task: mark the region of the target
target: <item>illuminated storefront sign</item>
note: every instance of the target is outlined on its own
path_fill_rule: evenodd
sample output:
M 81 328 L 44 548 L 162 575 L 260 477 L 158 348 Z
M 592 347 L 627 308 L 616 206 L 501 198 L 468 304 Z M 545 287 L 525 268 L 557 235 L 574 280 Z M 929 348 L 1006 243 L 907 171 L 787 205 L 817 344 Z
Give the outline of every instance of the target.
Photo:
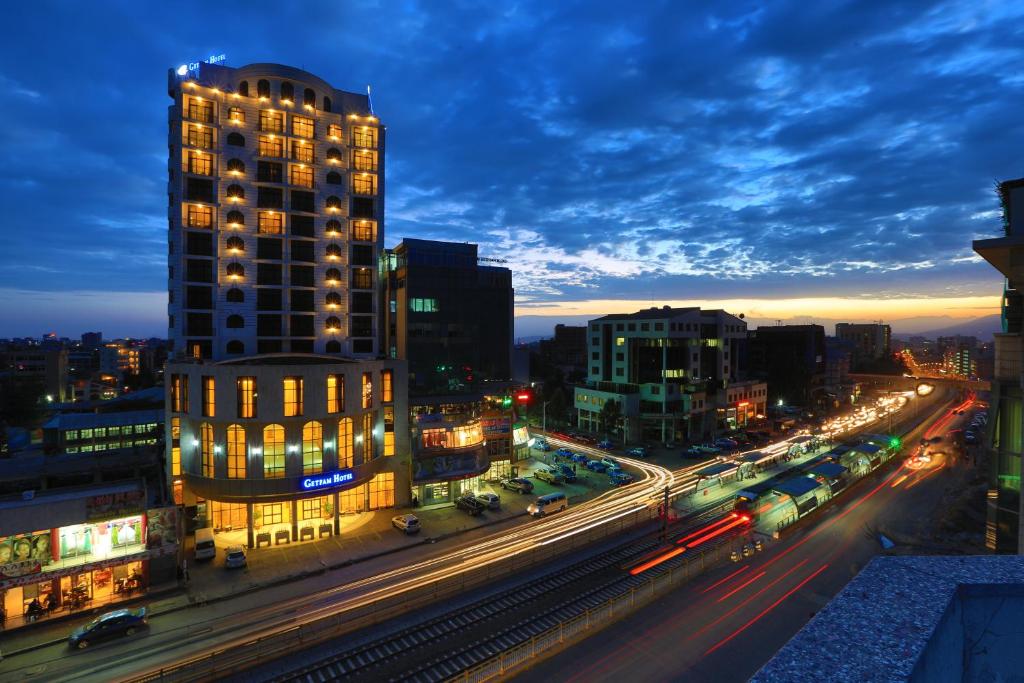
M 303 491 L 309 491 L 316 490 L 338 486 L 354 481 L 354 472 L 351 470 L 339 470 L 332 473 L 326 473 L 321 475 L 306 477 L 302 479 L 301 484 Z
M 212 55 L 201 62 L 190 62 L 177 67 L 176 72 L 179 76 L 184 77 L 191 74 L 197 78 L 202 63 L 211 64 L 218 64 L 226 61 L 226 54 L 219 55 Z

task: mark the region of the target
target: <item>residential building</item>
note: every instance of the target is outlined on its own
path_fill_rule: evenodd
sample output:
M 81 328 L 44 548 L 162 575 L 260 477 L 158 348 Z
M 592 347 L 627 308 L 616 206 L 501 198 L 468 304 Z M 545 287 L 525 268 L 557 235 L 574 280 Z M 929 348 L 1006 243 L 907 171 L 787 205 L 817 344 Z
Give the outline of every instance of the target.
M 837 323 L 835 327 L 835 336 L 840 339 L 851 343 L 853 347 L 853 365 L 857 367 L 863 364 L 879 360 L 889 355 L 891 348 L 891 328 L 888 324 L 876 323 Z
M 622 418 L 623 437 L 627 440 L 652 439 L 663 441 L 697 440 L 707 438 L 722 430 L 745 426 L 751 421 L 765 415 L 768 387 L 762 382 L 744 383 L 731 393 L 728 388 L 746 379 L 742 361 L 747 339 L 746 322 L 721 310 L 704 311 L 698 308 L 673 308 L 666 306 L 625 314 L 612 314 L 588 322 L 589 367 L 586 385 L 576 387 L 575 398 L 579 427 L 592 432 L 606 431 L 600 413 L 609 399 L 617 402 Z
M 69 396 L 68 367 L 68 352 L 58 344 L 50 343 L 45 345 L 14 341 L 0 345 L 0 373 L 6 381 L 23 382 L 33 382 L 39 385 L 49 402 L 63 402 Z
M 1024 391 L 1024 278 L 1024 178 L 1000 183 L 999 187 L 1003 208 L 1004 236 L 973 241 L 973 249 L 1006 277 L 1002 299 L 1002 332 L 995 334 L 995 358 L 990 400 L 989 421 L 990 466 L 987 511 L 986 541 L 988 548 L 998 553 L 1024 553 L 1024 530 L 1020 523 L 1024 499 L 1020 496 L 1021 457 L 1024 446 Z
M 750 332 L 748 364 L 750 375 L 766 381 L 769 388 L 769 402 L 774 403 L 780 400 L 789 405 L 797 405 L 813 408 L 821 407 L 825 402 L 826 349 L 824 328 L 820 325 L 790 325 L 764 326 Z
M 87 349 L 97 349 L 103 344 L 103 336 L 102 332 L 86 332 L 81 335 L 81 346 Z
M 169 70 L 168 92 L 174 102 L 169 108 L 169 335 L 173 354 L 216 360 L 279 352 L 335 354 L 351 358 L 374 358 L 378 356 L 377 255 L 383 245 L 385 129 L 370 109 L 368 95 L 340 91 L 318 77 L 295 68 L 272 64 L 254 64 L 238 68 L 205 64 L 183 76 Z

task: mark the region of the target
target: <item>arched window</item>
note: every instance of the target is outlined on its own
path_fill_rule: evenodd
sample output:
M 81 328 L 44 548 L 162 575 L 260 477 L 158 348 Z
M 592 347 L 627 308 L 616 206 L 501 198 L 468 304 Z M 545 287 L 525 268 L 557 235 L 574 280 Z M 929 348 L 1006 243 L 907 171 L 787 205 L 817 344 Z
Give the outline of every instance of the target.
M 339 468 L 353 467 L 354 443 L 354 431 L 352 418 L 348 417 L 343 417 L 338 424 L 337 451 Z
M 329 244 L 326 248 L 326 255 L 329 260 L 339 260 L 342 255 L 342 250 L 340 246 L 336 244 Z
M 305 106 L 315 107 L 316 98 L 315 93 L 313 89 L 307 88 L 304 91 L 304 99 L 303 101 Z
M 328 210 L 335 212 L 341 210 L 341 201 L 339 197 L 331 195 L 327 198 L 325 203 Z
M 340 284 L 341 278 L 341 273 L 339 269 L 334 268 L 330 268 L 325 272 L 325 277 L 327 284 L 331 285 L 335 285 Z
M 340 163 L 342 159 L 342 154 L 340 150 L 332 147 L 327 150 L 325 154 L 327 161 L 331 163 Z
M 226 247 L 230 253 L 235 254 L 244 252 L 245 248 L 244 240 L 240 237 L 236 236 L 231 236 L 226 241 Z M 233 291 L 239 291 L 238 289 Z
M 289 102 L 294 102 L 294 87 L 289 81 L 282 81 L 280 85 L 280 95 L 282 100 Z
M 316 421 L 312 421 L 305 424 L 303 428 L 303 443 L 302 447 L 303 457 L 303 475 L 319 473 L 323 471 L 323 460 L 322 453 L 323 445 L 322 426 L 320 422 Z
M 215 477 L 214 460 L 214 439 L 212 426 L 208 423 L 203 422 L 200 427 L 200 442 L 201 454 L 202 476 L 209 478 Z
M 325 324 L 326 330 L 329 332 L 340 332 L 341 322 L 339 318 L 334 316 L 331 316 L 326 319 Z
M 232 227 L 238 227 L 244 225 L 244 216 L 241 212 L 236 210 L 232 210 L 227 213 L 227 224 Z
M 245 166 L 244 162 L 237 158 L 233 158 L 227 161 L 227 169 L 230 173 L 235 174 L 244 174 L 245 170 Z
M 263 98 L 269 98 L 270 94 L 270 84 L 268 80 L 264 79 L 260 79 L 257 84 L 257 96 L 262 99 Z
M 228 478 L 246 478 L 246 445 L 245 432 L 244 428 L 238 425 L 230 425 L 227 430 L 227 474 Z
M 326 222 L 325 227 L 325 233 L 329 236 L 335 236 L 340 235 L 342 226 L 339 220 L 331 219 Z
M 341 345 L 339 341 L 335 340 L 327 341 L 325 348 L 326 353 L 341 353 Z
M 323 110 L 326 112 L 332 112 L 332 102 L 330 98 L 324 95 L 323 100 Z
M 331 292 L 326 294 L 325 301 L 328 308 L 332 309 L 336 309 L 341 305 L 342 301 L 340 294 L 336 292 Z
M 240 289 L 236 288 L 232 288 L 227 291 L 226 298 L 228 302 L 233 303 L 244 303 L 244 292 Z
M 343 182 L 341 174 L 335 171 L 327 172 L 326 179 L 326 184 L 332 184 L 339 185 Z
M 247 81 L 241 81 L 238 87 L 238 94 L 244 97 L 249 97 L 249 86 Z
M 227 342 L 226 349 L 227 354 L 244 354 L 244 343 L 239 340 L 232 340 Z
M 226 196 L 233 201 L 240 201 L 245 199 L 245 191 L 240 185 L 232 184 L 227 187 L 226 192 Z
M 227 145 L 234 146 L 245 147 L 245 137 L 240 133 L 236 132 L 232 132 L 228 134 L 226 139 Z
M 226 324 L 227 328 L 234 329 L 239 329 L 244 328 L 244 320 L 243 316 L 234 314 L 236 315 L 229 315 Z
M 229 278 L 233 280 L 244 278 L 245 272 L 244 267 L 238 262 L 227 264 L 226 273 Z
M 263 443 L 262 450 L 263 454 L 264 478 L 268 479 L 285 477 L 285 432 L 283 426 L 276 424 L 266 425 L 263 431 Z

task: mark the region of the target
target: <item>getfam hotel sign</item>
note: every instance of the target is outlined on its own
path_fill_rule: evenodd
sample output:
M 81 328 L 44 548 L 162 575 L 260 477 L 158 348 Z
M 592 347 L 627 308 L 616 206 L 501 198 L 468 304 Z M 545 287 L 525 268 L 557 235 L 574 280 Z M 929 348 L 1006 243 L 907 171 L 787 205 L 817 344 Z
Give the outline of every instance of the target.
M 303 491 L 310 491 L 331 488 L 343 485 L 351 482 L 355 479 L 353 470 L 345 469 L 313 476 L 305 477 L 301 480 L 301 487 Z

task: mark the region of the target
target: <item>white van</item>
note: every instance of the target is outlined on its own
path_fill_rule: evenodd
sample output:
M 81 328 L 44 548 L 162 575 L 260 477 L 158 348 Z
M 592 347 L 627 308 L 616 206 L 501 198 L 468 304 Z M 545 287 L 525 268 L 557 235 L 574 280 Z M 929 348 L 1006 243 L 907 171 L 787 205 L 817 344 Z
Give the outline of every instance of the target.
M 546 514 L 565 510 L 568 506 L 568 502 L 565 493 L 559 492 L 555 492 L 538 497 L 527 509 L 528 513 L 535 517 L 542 516 Z
M 216 554 L 216 549 L 214 539 L 214 533 L 212 528 L 203 528 L 197 529 L 195 533 L 195 547 L 194 556 L 196 560 L 202 560 L 213 559 Z

